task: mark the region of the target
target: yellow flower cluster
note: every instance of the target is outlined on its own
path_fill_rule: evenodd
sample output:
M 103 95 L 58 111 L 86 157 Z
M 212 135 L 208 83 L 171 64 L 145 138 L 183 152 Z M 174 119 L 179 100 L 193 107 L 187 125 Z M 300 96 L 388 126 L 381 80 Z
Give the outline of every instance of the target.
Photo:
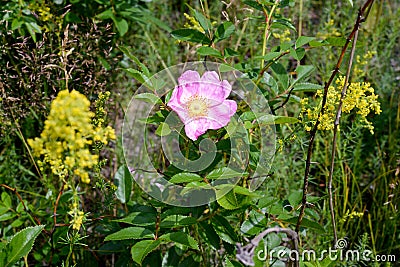
M 360 116 L 360 120 L 363 126 L 364 127 L 370 130 L 371 134 L 373 134 L 373 126 L 371 122 L 367 120 L 367 116 L 372 112 L 375 114 L 381 114 L 380 104 L 378 101 L 378 95 L 375 94 L 373 89 L 369 83 L 365 82 L 355 82 L 348 84 L 345 98 L 343 99 L 342 112 L 349 113 L 354 109 Z M 334 122 L 336 117 L 337 107 L 339 103 L 341 95 L 341 92 L 345 82 L 345 78 L 342 76 L 336 80 L 336 86 L 330 86 L 328 90 L 327 101 L 325 106 L 324 113 L 320 118 L 318 128 L 320 130 L 332 130 L 334 127 Z M 306 116 L 305 127 L 306 131 L 310 131 L 313 125 L 315 125 L 321 106 L 323 91 L 318 89 L 317 96 L 321 99 L 318 105 L 313 107 L 308 104 L 308 99 L 306 98 L 302 99 L 300 103 L 302 107 L 301 117 Z
M 110 92 L 108 91 L 104 93 L 102 92 L 99 93 L 98 98 L 95 102 L 95 115 L 93 118 L 93 124 L 96 126 L 100 127 L 104 124 L 107 113 L 105 110 L 105 104 L 107 100 L 108 100 L 110 96 Z
M 51 105 L 50 113 L 45 123 L 44 129 L 40 136 L 33 140 L 29 138 L 28 142 L 32 149 L 34 156 L 42 158 L 38 162 L 42 169 L 47 162 L 50 166 L 53 174 L 57 175 L 63 179 L 68 175 L 77 176 L 85 183 L 90 183 L 88 170 L 94 167 L 98 162 L 98 155 L 94 155 L 90 153 L 89 146 L 96 142 L 107 144 L 110 139 L 115 139 L 115 131 L 110 127 L 104 128 L 100 126 L 95 126 L 91 123 L 95 113 L 89 111 L 90 103 L 85 96 L 76 91 L 71 91 L 65 90 L 60 92 Z
M 184 13 L 184 15 L 187 20 L 187 21 L 184 25 L 185 28 L 194 29 L 199 31 L 203 33 L 205 33 L 204 29 L 203 29 L 199 23 L 195 18 L 191 16 L 186 13 Z
M 284 29 L 286 30 L 282 32 L 284 33 L 279 34 L 281 33 L 272 33 L 273 37 L 280 40 L 281 43 L 287 42 L 291 40 L 290 36 L 291 34 L 289 30 L 288 29 Z
M 361 57 L 362 56 L 358 55 L 356 57 L 356 62 L 353 73 L 356 77 L 361 77 L 365 75 L 364 67 L 368 64 L 371 59 L 376 55 L 376 51 L 369 51 Z
M 84 212 L 80 210 L 79 211 L 78 205 L 75 201 L 72 206 L 72 210 L 67 213 L 72 217 L 71 224 L 72 228 L 75 230 L 80 230 L 82 224 L 85 218 Z
M 343 223 L 356 217 L 360 218 L 361 217 L 365 214 L 362 212 L 358 212 L 354 211 L 350 213 L 350 212 L 351 211 L 347 210 L 343 217 L 340 220 L 341 223 Z
M 51 12 L 50 7 L 47 6 L 44 2 L 45 1 L 33 1 L 33 2 L 29 4 L 29 9 L 34 12 L 36 12 L 40 20 L 40 21 L 45 22 L 53 20 L 53 15 Z
M 325 39 L 329 37 L 340 37 L 341 35 L 341 34 L 335 26 L 335 21 L 332 19 L 325 23 L 325 26 L 322 32 L 318 32 L 316 35 L 317 38 Z

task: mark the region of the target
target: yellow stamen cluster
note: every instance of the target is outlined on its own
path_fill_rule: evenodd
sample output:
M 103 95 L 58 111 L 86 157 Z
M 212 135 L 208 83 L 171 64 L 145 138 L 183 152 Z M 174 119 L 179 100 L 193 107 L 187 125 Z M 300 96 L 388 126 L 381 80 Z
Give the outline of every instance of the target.
M 192 118 L 202 117 L 207 116 L 208 112 L 208 105 L 207 100 L 197 95 L 190 97 L 188 101 L 187 102 L 186 106 L 189 116 Z
M 374 127 L 371 122 L 367 120 L 367 116 L 371 113 L 377 114 L 381 114 L 380 104 L 378 101 L 378 95 L 375 94 L 373 89 L 369 83 L 365 82 L 356 82 L 348 84 L 345 98 L 343 99 L 342 112 L 345 113 L 349 113 L 354 110 L 359 115 L 360 121 L 365 128 L 369 129 L 372 135 Z M 336 86 L 330 86 L 328 90 L 327 101 L 324 109 L 324 113 L 320 118 L 318 128 L 320 130 L 332 130 L 334 127 L 334 122 L 336 117 L 337 107 L 339 103 L 343 86 L 346 79 L 342 76 L 336 80 Z M 317 97 L 321 97 L 318 106 L 310 106 L 308 103 L 308 99 L 302 99 L 300 103 L 302 106 L 301 118 L 305 119 L 305 130 L 310 131 L 318 118 L 318 114 L 320 110 L 323 92 L 320 89 L 317 93 Z
M 32 148 L 34 156 L 41 158 L 38 163 L 43 172 L 46 163 L 49 164 L 53 174 L 57 175 L 63 179 L 68 175 L 80 177 L 81 181 L 85 183 L 90 183 L 88 170 L 94 167 L 99 161 L 98 155 L 91 154 L 90 147 L 96 141 L 107 144 L 110 139 L 115 139 L 115 131 L 110 127 L 103 128 L 99 126 L 95 126 L 91 123 L 95 113 L 89 111 L 90 103 L 85 96 L 76 91 L 72 91 L 64 90 L 59 93 L 52 103 L 50 113 L 45 123 L 44 129 L 40 136 L 33 140 L 29 138 L 28 143 Z

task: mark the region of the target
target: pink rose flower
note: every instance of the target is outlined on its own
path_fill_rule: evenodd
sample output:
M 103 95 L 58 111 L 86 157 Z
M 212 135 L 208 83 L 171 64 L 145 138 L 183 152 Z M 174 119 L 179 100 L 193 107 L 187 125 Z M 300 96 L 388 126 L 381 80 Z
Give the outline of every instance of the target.
M 175 87 L 170 100 L 167 105 L 178 114 L 181 120 L 185 125 L 185 131 L 187 136 L 193 140 L 197 140 L 199 136 L 203 134 L 209 129 L 219 129 L 227 125 L 237 109 L 237 105 L 235 101 L 226 99 L 229 95 L 231 91 L 231 86 L 226 80 L 220 81 L 218 75 L 215 71 L 206 71 L 201 78 L 198 72 L 189 70 L 181 75 L 178 79 L 179 85 Z

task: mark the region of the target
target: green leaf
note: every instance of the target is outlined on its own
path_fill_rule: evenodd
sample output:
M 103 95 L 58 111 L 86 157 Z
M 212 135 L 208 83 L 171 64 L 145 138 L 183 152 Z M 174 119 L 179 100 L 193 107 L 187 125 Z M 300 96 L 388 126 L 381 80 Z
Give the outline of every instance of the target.
M 114 178 L 114 182 L 117 187 L 117 189 L 115 193 L 117 198 L 118 199 L 123 203 L 127 203 L 130 199 L 130 197 L 132 189 L 132 177 L 130 172 L 126 165 L 122 165 L 124 166 L 120 166 L 116 173 Z
M 239 54 L 238 52 L 230 48 L 225 48 L 224 51 L 224 58 L 235 57 L 233 56 L 238 56 Z
M 11 30 L 13 31 L 20 28 L 24 23 L 24 21 L 18 18 L 14 18 L 11 25 Z
M 318 90 L 323 89 L 323 86 L 318 84 L 309 83 L 305 82 L 306 83 L 297 83 L 294 87 L 293 91 L 296 91 L 301 92 L 299 91 L 308 92 L 314 92 Z
M 145 228 L 141 227 L 128 227 L 107 236 L 106 237 L 104 241 L 118 240 L 133 239 L 139 239 L 154 238 L 154 234 L 149 230 Z
M 134 96 L 134 99 L 142 100 L 143 101 L 150 103 L 154 105 L 157 104 L 161 104 L 162 102 L 160 98 L 156 95 L 152 93 L 142 93 Z
M 267 61 L 274 59 L 280 56 L 281 54 L 281 52 L 270 52 L 263 56 L 255 56 L 254 59 L 263 59 Z
M 160 226 L 162 228 L 171 228 L 182 227 L 196 224 L 197 223 L 197 219 L 193 217 L 180 215 L 170 215 L 163 220 L 161 221 Z
M 209 245 L 210 245 L 216 250 L 220 249 L 221 245 L 220 238 L 216 232 L 213 227 L 209 222 L 204 221 L 200 223 L 200 225 L 204 231 L 199 231 L 202 236 Z
M 6 192 L 2 192 L 1 197 L 2 204 L 7 208 L 10 209 L 12 207 L 12 203 L 10 195 Z
M 342 37 L 328 37 L 326 40 L 330 45 L 335 46 L 344 46 L 346 42 L 346 38 Z
M 197 54 L 199 54 L 201 56 L 211 56 L 222 57 L 221 53 L 217 50 L 211 47 L 207 46 L 203 46 L 198 49 L 197 50 Z
M 221 216 L 222 215 L 216 215 L 212 218 L 212 222 L 215 230 L 221 239 L 228 243 L 233 244 L 237 244 L 235 243 L 239 240 L 238 236 L 233 228 L 226 218 Z
M 296 50 L 291 47 L 290 48 L 290 55 L 295 59 L 299 61 L 304 57 L 305 53 L 305 49 L 300 47 L 301 48 L 297 48 Z
M 113 20 L 115 21 L 114 22 L 119 33 L 119 34 L 121 37 L 125 35 L 129 28 L 128 23 L 125 19 L 121 18 L 117 18 Z
M 296 191 L 294 192 L 293 192 L 289 195 L 288 200 L 291 206 L 294 207 L 298 205 L 302 199 L 302 191 Z
M 236 70 L 235 68 L 229 65 L 225 64 L 220 64 L 219 69 L 219 70 L 221 73 L 228 72 Z
M 155 240 L 144 240 L 140 241 L 131 247 L 131 254 L 133 261 L 134 261 L 140 265 L 142 264 L 142 262 L 147 255 L 152 251 L 158 247 L 158 246 L 163 242 L 159 239 Z
M 278 124 L 293 123 L 297 123 L 298 121 L 298 119 L 294 117 L 281 116 L 277 116 L 268 114 L 263 116 L 258 120 L 260 124 L 268 124 L 266 125 L 273 124 Z
M 240 204 L 233 190 L 232 190 L 227 193 L 226 192 L 225 190 L 218 190 L 216 193 L 217 201 L 220 206 L 226 209 L 231 210 L 236 209 L 240 207 Z
M 40 26 L 34 21 L 32 21 L 26 24 L 29 24 L 32 29 L 35 33 L 42 33 Z
M 318 233 L 320 234 L 324 234 L 325 233 L 325 229 L 319 224 L 306 218 L 303 218 L 302 221 L 301 226 L 313 229 L 314 230 Z M 298 220 L 298 219 L 297 215 L 296 217 L 292 217 L 287 219 L 282 219 L 283 221 L 296 225 Z
M 258 212 L 254 210 L 251 210 L 246 220 L 242 223 L 241 228 L 240 228 L 243 233 L 250 235 L 255 235 L 261 232 L 266 226 L 267 220 L 266 221 L 266 216 L 262 212 Z
M 253 191 L 251 191 L 247 188 L 241 186 L 235 185 L 234 188 L 234 192 L 235 194 L 248 196 L 255 197 L 259 196 L 259 194 L 257 192 Z
M 98 18 L 102 20 L 109 19 L 115 19 L 114 12 L 113 14 L 112 9 L 107 9 L 109 10 L 106 10 L 103 12 L 95 16 Z
M 67 22 L 74 23 L 76 24 L 84 22 L 79 18 L 79 16 L 77 14 L 70 12 L 66 14 L 64 20 Z M 62 0 L 61 1 L 62 3 Z
M 234 23 L 227 21 L 218 26 L 218 27 L 214 35 L 215 41 L 216 42 L 218 42 L 224 39 L 228 38 L 234 33 L 235 29 Z
M 107 60 L 102 57 L 99 54 L 97 57 L 100 62 L 106 71 L 107 71 L 111 70 L 111 66 L 107 61 Z
M 292 30 L 296 32 L 297 31 L 295 27 L 292 23 L 292 22 L 286 19 L 275 19 L 272 24 L 271 27 L 274 28 L 281 28 L 283 26 L 285 28 Z
M 156 129 L 155 133 L 159 136 L 166 136 L 170 134 L 171 132 L 171 130 L 168 124 L 164 122 L 161 122 L 157 129 Z
M 143 73 L 135 69 L 129 68 L 128 68 L 124 70 L 127 71 L 133 78 L 137 80 L 141 83 L 143 84 L 149 81 L 149 78 Z
M 289 82 L 289 78 L 286 70 L 281 63 L 275 63 L 271 65 L 271 68 L 275 74 L 278 80 L 281 84 L 283 88 L 283 90 L 286 90 L 288 87 Z
M 181 195 L 184 195 L 192 191 L 205 190 L 212 190 L 212 186 L 209 184 L 204 182 L 198 181 L 194 181 L 196 182 L 191 182 L 187 184 L 186 185 L 182 190 L 181 193 Z
M 200 25 L 204 30 L 205 32 L 209 32 L 212 27 L 210 20 L 206 18 L 203 14 L 194 9 L 189 6 L 188 6 L 196 20 L 198 21 Z
M 186 41 L 203 44 L 210 45 L 211 41 L 206 35 L 199 31 L 194 29 L 178 29 L 180 30 L 175 30 L 171 32 L 171 36 L 177 40 Z
M 26 23 L 24 23 L 33 40 L 35 43 L 37 39 L 36 40 L 36 35 L 35 31 L 32 26 L 31 23 L 24 22 Z
M 197 241 L 186 233 L 182 232 L 171 232 L 173 233 L 168 233 L 161 236 L 158 238 L 161 240 L 169 242 L 173 242 L 184 245 L 190 248 L 197 250 L 199 250 Z
M 155 214 L 151 214 L 140 212 L 135 212 L 130 214 L 126 217 L 121 219 L 115 220 L 113 221 L 118 222 L 120 222 L 129 224 L 133 225 L 144 226 L 155 225 L 156 220 L 156 216 Z
M 227 167 L 223 167 L 212 170 L 206 177 L 206 178 L 210 180 L 223 179 L 228 179 L 233 178 L 240 177 L 243 175 L 247 175 L 247 173 L 244 173 L 236 171 Z
M 314 40 L 316 38 L 314 37 L 301 36 L 296 40 L 295 47 L 296 49 L 302 47 L 304 45 L 309 43 L 309 42 Z
M 21 258 L 27 255 L 31 250 L 33 246 L 34 242 L 37 237 L 45 227 L 44 225 L 40 225 L 32 227 L 28 227 L 20 231 L 14 235 L 10 241 L 3 250 L 6 254 L 5 263 L 4 267 L 11 266 Z
M 295 81 L 293 82 L 291 86 L 293 87 L 294 85 L 308 77 L 314 70 L 316 68 L 312 65 L 299 65 L 296 69 L 295 71 L 297 75 L 297 77 Z
M 275 96 L 276 95 L 279 93 L 278 86 L 278 85 L 276 81 L 268 72 L 264 72 L 263 76 L 263 80 L 262 81 L 271 89 Z
M 243 267 L 243 265 L 237 261 L 233 260 L 231 260 L 228 258 L 225 259 L 225 265 L 223 266 L 228 267 Z
M 318 47 L 327 46 L 329 43 L 327 41 L 323 40 L 314 40 L 309 42 L 310 47 Z
M 186 183 L 199 181 L 203 181 L 203 178 L 197 174 L 193 173 L 179 173 L 175 175 L 169 180 L 169 182 L 177 184 L 178 183 Z
M 242 2 L 247 5 L 260 11 L 263 11 L 263 6 L 256 1 L 254 0 L 246 0 Z
M 128 48 L 124 46 L 118 46 L 119 50 L 124 53 L 127 57 L 136 63 L 140 68 L 140 69 L 143 73 L 146 78 L 146 79 L 144 80 L 149 79 L 146 77 L 150 77 L 151 76 L 150 72 L 146 66 L 142 63 L 141 62 L 136 56 L 134 56 Z
M 1 215 L 0 216 L 0 222 L 9 220 L 15 217 L 17 214 L 11 212 L 7 212 Z

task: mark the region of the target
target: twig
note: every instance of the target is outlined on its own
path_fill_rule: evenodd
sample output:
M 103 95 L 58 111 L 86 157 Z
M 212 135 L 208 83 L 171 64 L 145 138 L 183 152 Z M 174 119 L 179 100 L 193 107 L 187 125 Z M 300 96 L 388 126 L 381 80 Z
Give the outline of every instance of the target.
M 28 214 L 30 214 L 21 196 L 18 192 L 16 188 L 13 188 L 5 184 L 0 184 L 0 187 L 3 187 L 13 192 L 18 198 L 22 204 L 25 212 Z M 41 225 L 41 223 L 37 217 L 32 214 L 33 215 L 31 215 L 37 225 Z M 44 229 L 44 231 L 47 235 L 48 234 L 47 230 Z
M 59 201 L 62 195 L 64 190 L 65 183 L 64 181 L 61 187 L 60 191 L 57 197 L 53 210 L 53 220 L 54 224 L 52 232 L 54 232 L 55 229 L 57 225 L 57 221 L 56 219 L 57 213 L 57 209 Z
M 364 5 L 360 9 L 355 23 L 352 31 L 348 37 L 342 49 L 340 56 L 334 69 L 329 79 L 325 84 L 321 106 L 321 109 L 318 115 L 315 125 L 310 133 L 310 137 L 305 168 L 304 178 L 303 185 L 303 194 L 301 208 L 298 219 L 296 227 L 296 232 L 298 233 L 305 213 L 305 209 L 307 205 L 308 184 L 309 180 L 309 176 L 311 163 L 311 159 L 313 150 L 313 146 L 320 121 L 321 116 L 324 114 L 324 109 L 326 104 L 328 91 L 329 87 L 333 81 L 338 72 L 344 58 L 345 53 L 351 41 L 358 30 L 361 23 L 366 20 L 366 16 L 364 19 L 364 12 L 373 4 L 374 0 L 367 0 Z
M 337 233 L 335 219 L 334 208 L 333 203 L 332 184 L 334 168 L 334 162 L 336 149 L 338 125 L 339 126 L 342 109 L 343 100 L 345 96 L 351 71 L 352 64 L 354 56 L 358 34 L 359 30 L 357 29 L 355 33 L 351 51 L 348 67 L 346 74 L 345 81 L 341 94 L 341 96 L 337 110 L 336 117 L 334 124 L 333 142 L 332 147 L 331 159 L 331 163 L 329 173 L 328 189 L 329 199 L 329 204 L 334 237 L 333 244 L 336 245 L 337 241 Z

